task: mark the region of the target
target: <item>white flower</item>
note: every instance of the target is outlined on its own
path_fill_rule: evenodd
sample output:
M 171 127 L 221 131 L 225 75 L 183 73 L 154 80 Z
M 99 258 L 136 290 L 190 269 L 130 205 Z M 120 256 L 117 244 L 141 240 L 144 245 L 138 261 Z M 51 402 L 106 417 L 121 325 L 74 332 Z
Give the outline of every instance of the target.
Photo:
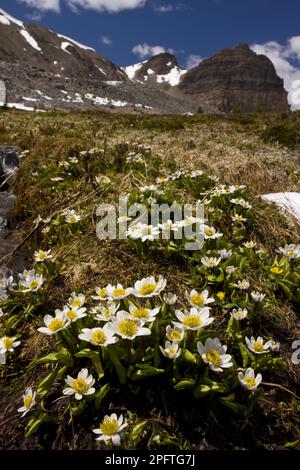
M 0 338 L 0 354 L 4 354 L 7 352 L 13 352 L 15 347 L 19 346 L 21 342 L 22 341 L 15 341 L 16 339 L 16 337 L 3 336 L 4 337 Z
M 178 343 L 182 341 L 184 337 L 184 331 L 185 331 L 182 325 L 181 324 L 177 325 L 173 325 L 175 326 L 168 325 L 166 328 L 166 338 L 172 342 L 178 342 Z
M 69 210 L 64 212 L 65 220 L 68 224 L 74 224 L 78 223 L 81 219 L 80 215 L 78 214 L 73 210 Z
M 96 314 L 95 317 L 98 321 L 108 321 L 114 318 L 119 307 L 119 305 L 114 302 L 109 301 L 106 306 L 100 306 L 95 308 L 90 311 L 94 314 Z
M 223 368 L 229 368 L 233 366 L 233 364 L 231 361 L 232 356 L 226 353 L 227 349 L 227 345 L 221 345 L 220 339 L 216 338 L 214 339 L 208 338 L 205 343 L 205 346 L 200 340 L 197 344 L 197 348 L 200 355 L 205 363 L 209 365 L 210 369 L 216 372 L 223 372 Z
M 190 216 L 188 217 L 187 217 L 181 221 L 176 221 L 174 225 L 179 228 L 184 227 L 185 227 L 198 223 L 203 223 L 203 219 L 197 218 L 199 217 Z
M 23 417 L 34 407 L 36 403 L 35 399 L 36 395 L 36 392 L 33 392 L 32 387 L 31 389 L 30 387 L 25 390 L 25 394 L 23 396 L 23 406 L 18 409 L 17 411 L 22 414 L 21 418 L 22 417 Z
M 224 260 L 228 259 L 232 256 L 232 252 L 231 250 L 221 249 L 223 250 L 219 250 L 219 254 L 222 260 Z
M 204 239 L 216 239 L 221 237 L 224 235 L 220 232 L 216 232 L 218 231 L 213 227 L 210 227 L 206 225 L 205 224 L 200 233 L 204 236 Z
M 245 222 L 248 220 L 245 217 L 239 214 L 236 214 L 236 213 L 232 216 L 231 217 L 232 221 L 237 222 Z
M 245 339 L 247 346 L 249 350 L 256 354 L 262 354 L 270 351 L 271 341 L 267 341 L 265 344 L 262 337 L 258 337 L 256 340 L 252 335 L 251 338 L 245 337 Z
M 252 204 L 251 206 L 247 201 L 242 198 L 235 198 L 237 199 L 232 199 L 229 201 L 233 204 L 238 205 L 248 210 L 252 208 Z
M 50 335 L 50 336 L 62 330 L 67 327 L 70 323 L 70 320 L 66 317 L 65 313 L 58 310 L 55 311 L 55 316 L 47 315 L 44 316 L 44 322 L 46 326 L 38 328 L 38 331 L 45 334 Z
M 144 323 L 150 323 L 154 321 L 160 309 L 160 308 L 149 309 L 144 307 L 138 306 L 137 306 L 131 302 L 129 304 L 129 311 L 130 313 L 129 318 L 133 319 L 134 320 L 139 320 Z
M 237 267 L 230 265 L 229 267 L 228 265 L 225 269 L 226 273 L 230 274 L 231 275 L 233 274 L 237 271 Z
M 97 184 L 107 185 L 111 182 L 110 178 L 106 177 L 108 176 L 103 175 L 99 175 L 95 177 L 95 180 Z
M 158 226 L 162 231 L 162 235 L 164 239 L 169 232 L 170 234 L 170 231 L 174 231 L 174 232 L 178 231 L 178 225 L 175 223 L 170 219 L 167 220 L 167 221 L 163 223 L 159 223 Z
M 131 226 L 129 229 L 126 233 L 127 236 L 129 236 L 134 239 L 141 239 L 142 243 L 148 240 L 153 241 L 158 238 L 160 232 L 159 231 L 158 227 L 155 227 L 151 225 L 143 224 L 139 222 L 139 223 L 134 226 L 134 231 L 130 230 Z
M 205 257 L 201 258 L 201 263 L 205 266 L 209 268 L 213 268 L 218 266 L 221 261 L 221 258 L 211 257 Z
M 43 276 L 37 274 L 33 271 L 34 272 L 30 272 L 28 276 L 20 282 L 21 287 L 23 287 L 23 292 L 30 292 L 30 291 L 34 292 L 38 291 L 43 284 L 44 282 Z
M 160 275 L 157 282 L 153 276 L 152 276 L 135 282 L 132 292 L 133 295 L 138 298 L 147 298 L 155 296 L 160 294 L 162 290 L 164 290 L 166 286 L 166 279 L 165 279 L 161 276 Z
M 115 319 L 113 319 L 111 324 L 115 333 L 124 339 L 134 340 L 137 336 L 141 336 L 150 335 L 151 333 L 150 329 L 144 327 L 142 322 L 139 320 L 134 320 L 130 318 L 128 312 L 123 311 L 119 311 L 117 314 Z
M 185 295 L 187 299 L 190 304 L 191 305 L 195 307 L 200 308 L 204 307 L 204 306 L 214 302 L 214 298 L 210 298 L 208 290 L 203 290 L 200 294 L 197 290 L 193 289 L 191 292 L 185 291 Z
M 93 432 L 100 436 L 96 440 L 105 442 L 111 440 L 114 446 L 120 446 L 121 442 L 121 438 L 120 434 L 122 430 L 129 424 L 125 421 L 123 423 L 123 414 L 118 418 L 116 414 L 112 414 L 111 416 L 106 415 L 103 420 L 100 424 L 99 428 L 93 430 Z
M 34 256 L 35 261 L 38 263 L 43 262 L 48 259 L 52 259 L 51 250 L 46 251 L 40 250 L 39 251 L 35 251 Z
M 249 281 L 248 281 L 245 279 L 241 280 L 240 282 L 240 280 L 236 283 L 238 284 L 234 284 L 234 287 L 236 287 L 241 290 L 245 290 L 249 289 L 250 285 Z
M 16 285 L 16 284 L 14 281 L 14 280 L 13 276 L 5 277 L 5 275 L 2 275 L 0 279 L 0 290 L 3 290 L 12 291 Z
M 66 319 L 70 321 L 71 322 L 75 322 L 78 320 L 87 316 L 86 310 L 88 310 L 86 308 L 82 308 L 66 306 L 63 309 L 63 311 L 57 310 L 55 312 L 56 314 L 61 313 L 62 313 L 65 315 Z
M 87 328 L 82 329 L 82 333 L 77 336 L 81 339 L 88 342 L 95 346 L 105 346 L 116 343 L 119 339 L 114 336 L 115 332 L 112 328 L 111 323 L 107 323 L 101 328 L 98 327 L 89 329 Z
M 270 340 L 269 343 L 270 343 L 269 345 L 269 349 L 273 352 L 278 352 L 280 349 L 280 343 L 278 342 L 273 341 L 275 340 Z
M 201 309 L 195 308 L 197 307 L 193 307 L 188 311 L 183 312 L 180 310 L 175 310 L 175 314 L 179 322 L 172 322 L 174 325 L 183 327 L 184 329 L 189 330 L 195 331 L 210 324 L 214 321 L 214 317 L 209 317 L 210 309 L 207 307 Z
M 115 300 L 119 300 L 123 299 L 128 296 L 132 293 L 132 288 L 124 288 L 122 284 L 119 283 L 115 286 L 114 286 L 110 284 L 106 287 L 106 290 L 107 298 L 112 301 Z
M 148 186 L 144 186 L 139 188 L 139 190 L 141 193 L 152 192 L 156 192 L 158 188 L 158 187 L 154 185 L 150 185 Z
M 259 303 L 263 301 L 266 295 L 257 291 L 253 291 L 252 293 L 251 291 L 251 295 L 250 293 L 252 299 L 255 303 Z
M 251 391 L 255 391 L 260 384 L 262 380 L 262 376 L 259 372 L 255 378 L 255 372 L 252 368 L 248 368 L 245 372 L 246 373 L 240 372 L 238 374 L 238 378 L 241 385 L 244 389 Z
M 50 180 L 52 182 L 60 182 L 64 181 L 64 178 L 62 177 L 51 177 Z
M 194 178 L 202 176 L 204 174 L 202 170 L 192 170 L 189 176 L 192 178 Z
M 179 345 L 178 342 L 174 342 L 166 341 L 164 349 L 162 346 L 159 346 L 160 349 L 163 355 L 169 359 L 175 360 L 176 359 L 180 356 L 182 351 L 180 347 L 179 349 Z
M 82 307 L 85 303 L 85 295 L 83 294 L 77 294 L 74 292 L 73 291 L 69 299 L 68 300 L 68 304 L 69 306 L 74 308 L 78 308 Z
M 280 253 L 284 255 L 289 261 L 294 260 L 300 258 L 300 244 L 296 245 L 297 244 L 288 244 L 290 245 L 286 245 L 275 250 L 278 253 Z
M 237 310 L 235 309 L 232 310 L 231 313 L 230 313 L 233 318 L 239 321 L 244 319 L 246 318 L 248 314 L 248 310 L 246 309 L 238 308 Z
M 256 242 L 252 241 L 247 242 L 243 243 L 243 246 L 248 249 L 254 249 L 252 248 L 256 247 Z
M 169 305 L 174 305 L 176 303 L 177 299 L 177 295 L 171 292 L 168 292 L 164 294 L 163 297 L 164 302 Z
M 105 287 L 103 288 L 97 287 L 96 286 L 95 291 L 97 295 L 91 296 L 92 299 L 97 300 L 108 300 L 108 295 L 107 288 Z
M 63 391 L 63 394 L 70 396 L 75 394 L 75 399 L 80 400 L 85 396 L 95 393 L 95 388 L 91 386 L 95 383 L 95 379 L 91 375 L 87 375 L 89 374 L 87 369 L 81 369 L 76 379 L 72 378 L 71 376 L 67 376 L 65 380 L 66 384 L 70 387 L 66 387 Z
M 0 316 L 1 318 L 4 314 L 3 310 L 4 309 L 0 308 Z

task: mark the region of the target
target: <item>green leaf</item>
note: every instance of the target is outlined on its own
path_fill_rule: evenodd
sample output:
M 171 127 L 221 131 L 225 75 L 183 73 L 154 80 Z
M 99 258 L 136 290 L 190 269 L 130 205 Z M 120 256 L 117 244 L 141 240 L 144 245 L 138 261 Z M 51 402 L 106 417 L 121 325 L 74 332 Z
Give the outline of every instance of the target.
M 163 369 L 156 368 L 150 365 L 142 364 L 138 364 L 135 366 L 140 368 L 134 372 L 132 375 L 130 375 L 131 380 L 136 381 L 141 379 L 155 376 L 163 374 L 166 371 Z
M 55 380 L 57 376 L 58 371 L 55 370 L 46 375 L 39 383 L 37 388 L 37 392 L 40 397 L 45 397 L 50 389 Z
M 201 398 L 211 393 L 223 393 L 227 390 L 224 384 L 208 379 L 203 379 L 202 383 L 198 384 L 195 390 L 194 391 L 194 396 L 196 399 Z
M 95 400 L 95 407 L 98 411 L 100 408 L 100 406 L 102 401 L 110 390 L 110 384 L 106 383 L 108 384 L 103 385 L 94 395 L 93 393 L 93 397 Z
M 239 346 L 243 361 L 243 367 L 246 368 L 247 368 L 248 364 L 249 364 L 249 360 L 254 359 L 253 355 L 250 352 L 244 344 L 240 342 L 239 345 Z
M 89 358 L 91 361 L 93 367 L 97 374 L 99 379 L 103 377 L 104 373 L 100 357 L 100 353 L 99 352 L 88 349 L 84 349 L 75 354 L 75 357 L 84 358 Z
M 142 434 L 146 427 L 148 423 L 148 420 L 144 420 L 135 425 L 131 433 L 130 438 L 130 439 L 135 447 L 136 446 L 140 440 L 142 436 Z
M 122 365 L 119 358 L 117 353 L 115 349 L 113 348 L 108 348 L 108 353 L 111 360 L 115 368 L 119 379 L 121 384 L 124 385 L 126 382 L 126 370 Z
M 195 355 L 189 351 L 190 350 L 185 349 L 182 355 L 182 357 L 185 361 L 190 363 L 195 364 L 197 363 L 197 359 Z
M 44 423 L 50 421 L 50 419 L 47 413 L 45 413 L 43 412 L 36 416 L 33 416 L 29 421 L 25 429 L 25 438 L 27 438 L 29 437 L 38 430 L 39 426 Z
M 71 366 L 73 363 L 73 359 L 71 353 L 66 349 L 64 348 L 59 351 L 54 353 L 51 353 L 37 360 L 36 363 L 53 363 L 57 362 L 61 364 L 62 365 L 67 365 Z
M 179 390 L 190 389 L 194 387 L 196 383 L 196 381 L 192 379 L 188 379 L 190 380 L 183 380 L 174 385 L 174 389 L 177 390 Z
M 286 282 L 280 280 L 278 283 L 283 292 L 285 296 L 288 300 L 292 300 L 293 296 L 291 289 L 287 286 L 287 281 L 284 281 Z

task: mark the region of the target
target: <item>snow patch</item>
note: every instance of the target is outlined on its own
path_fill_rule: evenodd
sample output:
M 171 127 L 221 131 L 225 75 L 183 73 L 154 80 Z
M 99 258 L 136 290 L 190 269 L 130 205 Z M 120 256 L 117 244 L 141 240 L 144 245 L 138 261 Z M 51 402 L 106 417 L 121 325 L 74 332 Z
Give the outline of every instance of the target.
M 123 81 L 106 81 L 103 83 L 105 83 L 112 86 L 117 86 L 123 83 L 121 82 Z
M 86 50 L 94 51 L 95 53 L 95 49 L 92 48 L 88 46 L 82 44 L 66 36 L 59 34 L 56 35 L 62 39 L 64 39 L 69 42 L 70 42 L 74 45 L 75 45 L 80 48 Z
M 276 204 L 283 209 L 295 217 L 300 221 L 300 193 L 292 192 L 283 192 L 281 193 L 275 193 L 261 196 L 265 201 L 272 202 Z
M 21 29 L 20 33 L 29 45 L 33 48 L 39 51 L 40 52 L 42 52 L 42 50 L 35 39 L 29 34 L 29 32 L 24 29 Z
M 171 69 L 169 73 L 164 75 L 157 75 L 157 82 L 160 83 L 169 83 L 169 85 L 173 86 L 177 86 L 180 82 L 182 76 L 188 71 L 180 69 L 180 68 L 176 66 L 172 69 Z
M 20 110 L 29 111 L 33 111 L 36 110 L 32 107 L 25 106 L 23 103 L 8 103 L 5 105 L 9 108 L 14 108 Z
M 34 98 L 28 97 L 23 97 L 23 100 L 32 102 L 36 102 L 40 100 Z
M 52 99 L 54 98 L 48 97 L 50 96 L 45 95 L 39 90 L 36 89 L 35 91 L 42 97 L 47 100 L 50 101 L 54 100 Z
M 155 73 L 152 69 L 148 69 L 147 72 L 148 76 L 149 75 L 155 74 Z
M 0 23 L 5 25 L 9 25 L 11 24 L 9 20 L 4 16 L 1 15 L 0 18 Z
M 136 73 L 136 72 L 142 68 L 143 64 L 147 62 L 148 61 L 143 61 L 145 62 L 135 64 L 130 66 L 128 66 L 124 68 L 121 69 L 124 70 L 126 74 L 130 80 L 134 80 Z
M 70 52 L 66 49 L 70 46 L 74 47 L 72 46 L 74 45 L 69 42 L 65 41 L 61 43 L 61 49 L 65 52 L 70 55 L 72 55 L 71 52 Z
M 104 70 L 100 67 L 96 65 L 96 67 L 102 74 L 107 75 Z
M 21 21 L 16 19 L 10 15 L 2 9 L 0 7 L 0 15 L 3 15 L 5 23 L 2 20 L 1 23 L 5 24 L 10 24 L 11 22 L 21 27 L 23 27 L 24 23 Z M 8 20 L 8 23 L 7 22 Z

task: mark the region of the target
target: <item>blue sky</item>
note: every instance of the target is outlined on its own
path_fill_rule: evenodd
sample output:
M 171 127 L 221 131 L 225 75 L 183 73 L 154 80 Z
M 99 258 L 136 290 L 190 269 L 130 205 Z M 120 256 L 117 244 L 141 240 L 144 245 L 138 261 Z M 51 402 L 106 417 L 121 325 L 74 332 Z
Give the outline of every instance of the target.
M 226 0 L 185 0 L 181 2 L 166 0 L 16 0 L 0 0 L 0 6 L 14 16 L 28 22 L 37 21 L 54 30 L 72 37 L 95 48 L 98 52 L 108 57 L 117 65 L 127 65 L 139 61 L 142 56 L 142 52 L 151 54 L 153 48 L 135 48 L 139 55 L 132 53 L 133 48 L 139 44 L 159 47 L 175 51 L 181 65 L 185 66 L 190 56 L 208 57 L 223 47 L 232 46 L 242 42 L 253 44 L 263 44 L 269 41 L 275 41 L 280 44 L 286 44 L 289 38 L 300 35 L 300 0 Z M 113 12 L 105 11 L 105 6 L 119 11 Z M 132 9 L 124 9 L 131 5 Z

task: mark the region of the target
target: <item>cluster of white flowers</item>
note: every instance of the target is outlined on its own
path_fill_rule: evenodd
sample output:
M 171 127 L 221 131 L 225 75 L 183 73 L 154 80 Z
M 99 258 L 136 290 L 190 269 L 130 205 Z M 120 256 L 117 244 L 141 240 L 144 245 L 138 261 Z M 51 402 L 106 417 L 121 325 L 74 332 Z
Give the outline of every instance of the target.
M 29 271 L 25 270 L 22 274 L 19 274 L 20 282 L 20 286 L 22 290 L 24 293 L 29 292 L 36 292 L 41 288 L 44 283 L 44 279 L 42 274 L 37 274 L 34 269 Z
M 293 244 L 289 244 L 282 247 L 278 247 L 280 248 L 276 249 L 276 252 L 282 254 L 290 261 L 300 258 L 300 245 Z

